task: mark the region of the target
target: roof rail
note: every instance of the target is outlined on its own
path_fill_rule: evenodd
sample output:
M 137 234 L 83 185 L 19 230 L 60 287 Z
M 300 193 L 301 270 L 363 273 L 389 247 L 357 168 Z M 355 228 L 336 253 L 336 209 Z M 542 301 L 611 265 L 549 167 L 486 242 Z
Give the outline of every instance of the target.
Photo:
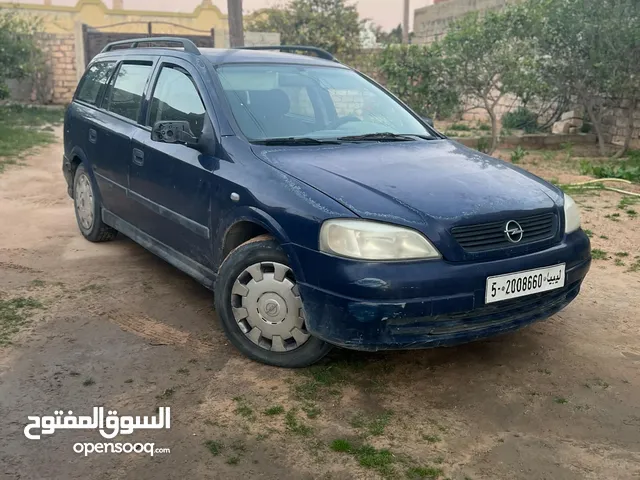
M 337 61 L 335 57 L 329 52 L 323 49 L 316 47 L 311 46 L 291 45 L 276 45 L 272 46 L 250 46 L 240 47 L 241 49 L 256 50 L 276 50 L 284 52 L 306 51 L 307 52 L 315 53 L 316 56 L 323 59 L 333 61 Z
M 116 41 L 108 44 L 102 49 L 101 53 L 108 52 L 112 50 L 116 46 L 120 45 L 131 44 L 130 48 L 138 48 L 138 44 L 142 43 L 163 42 L 169 42 L 181 44 L 185 52 L 200 55 L 201 54 L 197 46 L 190 40 L 186 38 L 176 37 L 151 37 L 147 38 L 134 38 L 127 40 Z

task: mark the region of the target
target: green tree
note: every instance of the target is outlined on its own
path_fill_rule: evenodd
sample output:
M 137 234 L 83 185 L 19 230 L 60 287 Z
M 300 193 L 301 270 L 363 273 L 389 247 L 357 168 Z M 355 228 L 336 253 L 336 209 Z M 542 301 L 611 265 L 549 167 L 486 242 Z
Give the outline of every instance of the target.
M 568 96 L 574 97 L 583 105 L 597 135 L 601 154 L 606 155 L 607 149 L 602 120 L 606 112 L 605 101 L 621 97 L 631 104 L 637 104 L 640 96 L 640 3 L 636 0 L 528 0 L 524 7 L 537 22 L 535 46 L 542 61 L 540 69 L 547 83 Z
M 472 13 L 453 23 L 442 42 L 442 47 L 450 81 L 464 98 L 474 107 L 485 109 L 491 121 L 491 141 L 487 152 L 492 153 L 497 147 L 500 133 L 496 109 L 501 99 L 510 93 L 530 100 L 542 87 L 538 65 L 539 59 L 531 47 L 532 38 L 516 33 L 528 26 L 529 21 L 524 15 L 524 9 L 506 8 L 498 12 L 490 11 L 481 16 L 477 13 Z
M 42 53 L 37 44 L 35 36 L 41 29 L 41 23 L 39 19 L 20 15 L 17 11 L 3 8 L 0 12 L 0 99 L 8 97 L 9 93 L 7 79 L 21 79 L 32 75 L 39 71 L 44 63 Z
M 323 48 L 335 54 L 349 57 L 355 54 L 360 48 L 360 34 L 364 21 L 360 19 L 356 7 L 345 0 L 293 0 L 284 8 L 278 8 L 266 9 L 247 21 L 247 29 L 257 31 L 279 32 L 281 36 L 281 43 L 293 45 L 309 45 Z
M 447 77 L 440 45 L 434 44 L 430 46 L 418 45 L 397 45 L 388 45 L 378 56 L 378 68 L 383 77 L 386 87 L 419 114 L 436 118 L 449 116 L 459 104 L 459 97 L 457 91 L 451 88 Z

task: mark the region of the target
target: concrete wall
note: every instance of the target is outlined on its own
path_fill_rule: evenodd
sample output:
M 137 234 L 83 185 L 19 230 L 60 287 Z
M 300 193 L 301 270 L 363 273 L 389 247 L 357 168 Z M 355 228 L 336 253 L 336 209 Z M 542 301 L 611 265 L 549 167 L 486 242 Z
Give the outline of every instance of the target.
M 442 37 L 446 32 L 449 24 L 453 21 L 471 12 L 499 9 L 510 3 L 516 3 L 521 0 L 448 0 L 414 10 L 414 36 L 413 43 L 430 43 Z

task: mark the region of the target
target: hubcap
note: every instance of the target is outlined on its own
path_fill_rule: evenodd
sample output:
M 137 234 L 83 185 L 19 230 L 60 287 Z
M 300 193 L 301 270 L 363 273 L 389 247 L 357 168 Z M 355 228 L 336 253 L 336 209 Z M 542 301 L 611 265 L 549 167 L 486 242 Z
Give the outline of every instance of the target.
M 233 315 L 241 331 L 255 344 L 267 350 L 281 352 L 294 350 L 306 342 L 311 337 L 306 329 L 302 301 L 292 271 L 288 266 L 275 262 L 260 262 L 247 267 L 234 282 L 231 297 Z
M 90 230 L 93 224 L 94 218 L 94 199 L 90 180 L 86 174 L 82 173 L 77 177 L 74 190 L 75 194 L 75 204 L 79 221 L 82 227 L 87 230 Z

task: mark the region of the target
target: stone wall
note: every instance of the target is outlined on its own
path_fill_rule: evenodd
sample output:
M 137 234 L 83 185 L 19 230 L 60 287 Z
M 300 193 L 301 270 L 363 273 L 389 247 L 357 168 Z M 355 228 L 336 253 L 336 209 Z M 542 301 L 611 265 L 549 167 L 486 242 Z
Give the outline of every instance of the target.
M 630 125 L 633 130 L 631 144 L 631 148 L 636 149 L 640 149 L 640 103 L 634 106 L 630 105 L 627 101 L 610 102 L 606 107 L 606 112 L 603 119 L 603 128 L 606 141 L 621 146 L 624 142 Z
M 468 13 L 476 11 L 483 11 L 499 9 L 510 3 L 516 3 L 521 0 L 449 0 L 445 2 L 436 3 L 414 10 L 414 34 L 413 43 L 430 43 L 443 36 L 446 32 L 450 23 L 455 20 L 460 18 Z
M 48 53 L 50 65 L 52 90 L 51 95 L 51 102 L 55 104 L 65 104 L 71 101 L 78 81 L 78 72 L 76 66 L 76 40 L 74 34 L 50 34 L 45 41 L 45 49 Z

